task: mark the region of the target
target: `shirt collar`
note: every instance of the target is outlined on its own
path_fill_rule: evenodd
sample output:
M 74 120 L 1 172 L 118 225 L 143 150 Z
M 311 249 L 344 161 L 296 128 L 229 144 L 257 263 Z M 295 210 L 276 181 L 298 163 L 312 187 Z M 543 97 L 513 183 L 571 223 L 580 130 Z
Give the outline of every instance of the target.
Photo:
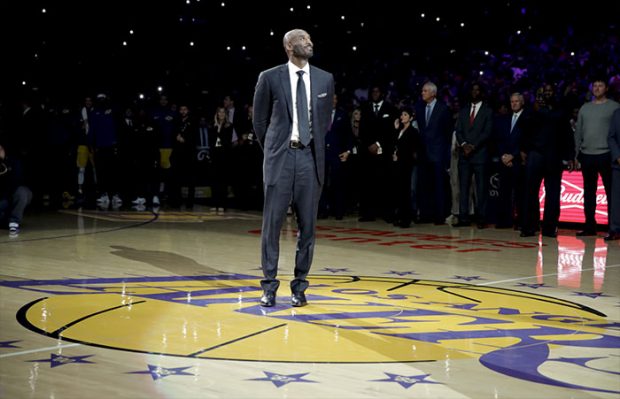
M 290 61 L 287 64 L 290 72 L 291 72 L 292 75 L 296 75 L 297 73 L 297 71 L 302 70 L 305 72 L 305 75 L 309 76 L 309 63 L 305 63 L 307 64 L 302 68 L 300 68 L 294 64 Z

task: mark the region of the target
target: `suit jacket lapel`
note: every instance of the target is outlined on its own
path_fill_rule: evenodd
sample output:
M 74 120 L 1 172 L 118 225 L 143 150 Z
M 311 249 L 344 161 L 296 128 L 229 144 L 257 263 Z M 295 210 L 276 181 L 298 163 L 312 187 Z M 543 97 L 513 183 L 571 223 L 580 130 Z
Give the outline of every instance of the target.
M 486 103 L 484 102 L 483 101 L 480 107 L 477 112 L 472 125 L 471 126 L 472 130 L 474 126 L 476 126 L 479 122 L 479 116 L 480 118 L 482 114 L 480 114 L 486 110 Z M 469 123 L 469 113 L 468 115 L 468 125 Z M 469 108 L 471 111 L 471 104 L 470 102 L 470 108 Z
M 312 66 L 310 66 L 310 96 L 311 102 L 310 107 L 311 105 L 310 113 L 312 120 L 311 126 L 315 126 L 314 114 L 316 114 L 317 98 L 314 94 L 316 92 L 318 85 L 318 78 L 317 73 L 314 72 Z
M 289 72 L 287 64 L 284 64 L 280 69 L 280 82 L 285 96 L 288 113 L 291 120 L 293 119 L 292 102 L 292 97 L 290 79 Z

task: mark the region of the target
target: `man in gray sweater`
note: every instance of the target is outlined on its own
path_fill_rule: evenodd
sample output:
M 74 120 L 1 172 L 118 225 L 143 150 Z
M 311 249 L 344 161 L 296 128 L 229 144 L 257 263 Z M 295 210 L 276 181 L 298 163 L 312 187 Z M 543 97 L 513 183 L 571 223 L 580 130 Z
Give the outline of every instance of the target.
M 607 198 L 611 198 L 611 161 L 610 148 L 607 141 L 607 137 L 610 125 L 611 117 L 615 110 L 620 108 L 620 104 L 607 98 L 608 87 L 606 80 L 597 79 L 592 82 L 592 101 L 584 104 L 579 110 L 575 133 L 575 145 L 577 165 L 581 165 L 583 180 L 585 225 L 582 231 L 577 232 L 576 236 L 596 236 L 596 224 L 595 215 L 597 203 L 596 197 L 598 178 L 600 174 L 603 183 Z

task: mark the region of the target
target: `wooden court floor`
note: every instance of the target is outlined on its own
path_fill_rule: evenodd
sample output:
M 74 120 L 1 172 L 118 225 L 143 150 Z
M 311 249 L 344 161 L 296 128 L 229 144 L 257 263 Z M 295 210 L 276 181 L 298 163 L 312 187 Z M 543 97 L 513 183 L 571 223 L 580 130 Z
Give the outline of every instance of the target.
M 295 222 L 290 217 L 282 233 L 280 275 L 282 281 L 275 308 L 260 308 L 260 213 L 229 211 L 220 215 L 198 206 L 192 211 L 120 211 L 70 210 L 29 214 L 17 238 L 0 229 L 0 398 L 555 398 L 620 398 L 620 242 L 607 243 L 600 237 L 576 238 L 572 230 L 561 230 L 557 239 L 542 237 L 521 238 L 515 230 L 460 228 L 422 224 L 404 230 L 382 222 L 360 223 L 354 218 L 320 220 L 306 308 L 291 308 L 288 287 L 295 255 Z

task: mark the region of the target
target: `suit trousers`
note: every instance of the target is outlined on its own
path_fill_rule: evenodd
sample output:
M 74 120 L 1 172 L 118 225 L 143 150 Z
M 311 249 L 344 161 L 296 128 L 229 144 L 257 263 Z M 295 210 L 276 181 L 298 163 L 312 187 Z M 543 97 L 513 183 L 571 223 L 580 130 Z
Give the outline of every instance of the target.
M 557 229 L 559 221 L 560 213 L 561 180 L 563 171 L 561 160 L 536 151 L 530 151 L 527 156 L 527 161 L 525 167 L 525 179 L 526 197 L 524 205 L 523 218 L 523 231 L 538 231 L 540 216 L 539 190 L 544 179 L 545 195 L 543 222 L 543 232 L 553 232 Z
M 459 188 L 459 222 L 470 222 L 469 218 L 470 200 L 469 195 L 463 195 L 460 193 L 469 193 L 472 181 L 472 177 L 475 176 L 475 191 L 476 195 L 475 214 L 477 223 L 484 223 L 486 216 L 486 207 L 488 195 L 488 176 L 487 165 L 483 163 L 473 163 L 466 159 L 460 158 L 458 164 Z
M 579 160 L 581 164 L 583 180 L 583 184 L 585 225 L 586 230 L 596 230 L 596 221 L 595 217 L 596 207 L 596 198 L 598 183 L 598 176 L 600 174 L 607 197 L 611 197 L 611 154 L 608 152 L 603 154 L 592 155 L 583 153 L 579 155 Z
M 620 169 L 616 168 L 612 168 L 612 177 L 611 194 L 611 198 L 608 197 L 609 229 L 609 232 L 620 233 Z
M 298 228 L 295 261 L 294 278 L 291 282 L 291 292 L 304 292 L 309 284 L 306 278 L 309 272 L 313 256 L 315 241 L 315 229 L 321 188 L 317 176 L 312 145 L 301 149 L 288 148 L 285 161 L 278 181 L 272 185 L 265 185 L 261 246 L 261 259 L 264 278 L 261 282 L 262 290 L 275 292 L 280 285 L 277 279 L 279 255 L 279 243 L 281 230 L 289 204 L 292 204 L 297 221 Z

